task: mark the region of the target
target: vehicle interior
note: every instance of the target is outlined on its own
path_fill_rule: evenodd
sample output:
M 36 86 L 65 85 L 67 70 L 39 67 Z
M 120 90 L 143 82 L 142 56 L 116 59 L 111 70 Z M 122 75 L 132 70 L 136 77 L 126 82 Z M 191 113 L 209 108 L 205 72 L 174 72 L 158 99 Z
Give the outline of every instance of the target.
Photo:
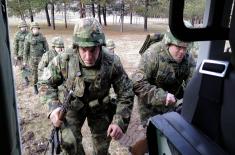
M 8 20 L 6 2 L 5 0 L 1 0 L 0 13 L 0 50 L 1 48 L 0 57 L 0 89 L 1 87 L 0 96 L 0 119 L 1 123 L 0 134 L 0 146 L 1 144 L 0 154 L 5 155 L 20 155 L 21 153 L 20 132 L 19 132 L 17 112 L 16 100 L 14 83 L 12 67 L 11 58 L 8 28 Z
M 235 19 L 234 0 L 206 0 L 206 5 L 203 23 L 204 27 L 192 29 L 185 27 L 183 20 L 184 0 L 171 0 L 170 8 L 169 23 L 170 29 L 177 38 L 187 41 L 201 41 L 199 51 L 197 70 L 187 87 L 184 96 L 184 101 L 181 114 L 173 112 L 167 113 L 163 115 L 151 117 L 147 132 L 149 151 L 150 155 L 165 154 L 169 154 L 198 155 L 196 154 L 210 155 L 235 154 L 235 114 L 233 110 L 235 109 L 233 88 L 235 88 L 235 52 L 224 53 L 225 40 L 228 40 L 233 52 L 235 47 Z M 0 86 L 1 90 L 0 97 L 0 119 L 1 123 L 0 134 L 0 155 L 8 154 L 17 155 L 21 155 L 21 149 L 20 136 L 18 124 L 17 109 L 14 84 L 10 50 L 8 28 L 8 22 L 6 4 L 6 0 L 1 0 L 0 13 L 0 46 L 1 50 L 0 55 Z
M 216 0 L 207 0 L 206 5 L 203 22 L 203 28 L 188 29 L 183 22 L 183 18 L 184 0 L 171 0 L 170 6 L 169 25 L 171 32 L 179 39 L 187 41 L 204 41 L 200 43 L 197 69 L 192 79 L 185 90 L 181 115 L 175 112 L 170 112 L 163 115 L 158 115 L 151 118 L 150 121 L 147 132 L 149 151 L 150 155 L 165 154 L 202 155 L 210 155 L 235 154 L 235 131 L 235 115 L 233 109 L 235 108 L 234 101 L 233 89 L 235 86 L 235 74 L 234 70 L 235 60 L 234 52 L 235 44 L 235 25 L 234 0 L 228 0 L 224 1 Z M 225 40 L 228 40 L 231 46 L 232 52 L 224 52 Z

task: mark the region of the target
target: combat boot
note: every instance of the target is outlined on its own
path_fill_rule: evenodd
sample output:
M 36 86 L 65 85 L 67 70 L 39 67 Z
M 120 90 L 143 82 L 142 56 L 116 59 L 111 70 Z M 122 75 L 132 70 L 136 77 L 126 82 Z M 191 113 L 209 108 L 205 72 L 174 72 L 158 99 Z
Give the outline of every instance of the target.
M 36 83 L 34 86 L 34 94 L 37 95 L 39 93 L 38 90 Z
M 29 81 L 28 77 L 25 77 L 25 86 L 27 87 L 29 85 Z

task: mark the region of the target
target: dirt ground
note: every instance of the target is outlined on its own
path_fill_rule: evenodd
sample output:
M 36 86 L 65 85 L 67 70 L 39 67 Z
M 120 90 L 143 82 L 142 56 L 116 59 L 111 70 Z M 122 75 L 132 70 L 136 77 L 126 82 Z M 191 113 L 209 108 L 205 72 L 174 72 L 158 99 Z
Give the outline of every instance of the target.
M 18 67 L 13 66 L 13 69 L 15 77 L 15 83 L 17 99 L 18 103 L 19 119 L 21 135 L 22 146 L 22 150 L 24 155 L 37 155 L 44 154 L 48 140 L 51 127 L 49 120 L 46 118 L 47 106 L 39 104 L 39 97 L 33 94 L 33 90 L 32 86 L 26 87 L 24 85 L 22 79 L 20 75 L 20 71 Z M 140 56 L 138 52 L 144 40 L 147 33 L 160 32 L 165 30 L 167 26 L 160 24 L 156 25 L 150 25 L 148 32 L 143 32 L 143 25 L 125 25 L 123 34 L 120 31 L 120 25 L 110 25 L 104 28 L 106 38 L 113 39 L 116 45 L 115 53 L 119 55 L 126 71 L 130 75 L 137 67 Z M 135 101 L 131 120 L 128 130 L 125 136 L 126 142 L 119 142 L 112 141 L 109 150 L 112 155 L 129 155 L 128 151 L 127 146 L 135 142 L 141 134 L 142 129 L 140 126 L 140 124 L 137 107 Z M 73 25 L 69 25 L 68 29 L 65 29 L 63 25 L 57 25 L 56 29 L 55 31 L 48 27 L 43 24 L 41 31 L 46 37 L 48 41 L 49 45 L 51 45 L 51 38 L 59 35 L 63 36 L 65 41 L 65 45 L 67 48 L 71 46 L 72 41 L 72 37 Z M 87 155 L 92 155 L 92 148 L 90 132 L 86 122 L 82 128 L 83 140 L 83 144 Z M 10 32 L 10 36 L 11 44 L 13 43 L 13 36 L 17 29 L 15 25 L 11 25 L 9 28 Z M 124 145 L 119 144 L 124 143 Z

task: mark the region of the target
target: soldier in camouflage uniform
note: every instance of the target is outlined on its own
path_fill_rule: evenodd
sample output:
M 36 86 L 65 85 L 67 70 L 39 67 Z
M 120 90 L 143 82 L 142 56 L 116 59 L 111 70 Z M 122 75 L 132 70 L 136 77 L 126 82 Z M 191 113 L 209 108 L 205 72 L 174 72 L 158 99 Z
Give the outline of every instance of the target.
M 141 120 L 143 126 L 146 126 L 148 118 L 155 115 L 164 113 L 173 110 L 177 100 L 183 98 L 183 85 L 188 82 L 192 75 L 193 70 L 195 66 L 195 63 L 188 51 L 189 43 L 183 42 L 178 40 L 169 32 L 167 32 L 164 37 L 162 41 L 155 43 L 148 48 L 142 56 L 139 64 L 138 68 L 133 75 L 134 91 L 138 98 L 139 111 Z
M 30 28 L 32 32 L 29 33 L 26 37 L 25 43 L 24 46 L 24 65 L 29 64 L 30 67 L 32 71 L 33 77 L 34 93 L 37 94 L 38 94 L 37 84 L 38 80 L 38 65 L 40 61 L 42 56 L 45 52 L 49 50 L 48 48 L 48 44 L 46 39 L 39 31 L 40 27 L 38 23 L 37 22 L 33 22 Z
M 41 59 L 38 66 L 38 78 L 40 79 L 43 73 L 44 68 L 46 68 L 51 60 L 55 57 L 60 53 L 64 52 L 64 42 L 63 38 L 59 36 L 60 37 L 54 37 L 52 40 L 52 49 L 43 54 L 42 58 Z
M 65 153 L 72 155 L 84 155 L 85 153 L 82 144 L 82 140 L 81 129 L 86 118 L 91 131 L 94 151 L 93 155 L 104 155 L 108 154 L 108 150 L 111 138 L 116 140 L 120 139 L 127 128 L 130 119 L 133 103 L 133 98 L 134 94 L 132 90 L 133 86 L 131 81 L 125 72 L 118 56 L 109 52 L 103 45 L 105 44 L 105 37 L 99 22 L 93 18 L 83 18 L 75 25 L 73 37 L 73 48 L 74 52 L 65 52 L 59 55 L 52 60 L 43 75 L 43 80 L 41 83 L 47 84 L 48 91 L 47 95 L 50 114 L 48 115 L 54 126 L 59 127 L 62 123 L 58 118 L 58 114 L 61 109 L 61 103 L 58 101 L 57 86 L 63 86 L 65 95 L 70 90 L 74 91 L 70 109 L 67 112 L 66 119 L 62 133 L 63 144 L 62 145 Z M 117 95 L 117 106 L 116 111 L 110 110 L 112 108 L 109 96 L 109 90 L 112 84 Z
M 63 38 L 59 36 L 60 37 L 54 37 L 52 40 L 52 49 L 51 49 L 45 53 L 43 55 L 40 62 L 39 61 L 38 70 L 38 78 L 39 82 L 41 80 L 43 73 L 44 70 L 46 70 L 45 68 L 48 66 L 50 61 L 59 54 L 63 52 L 64 52 L 64 42 Z M 46 92 L 42 90 L 41 90 L 39 94 L 40 103 L 45 104 L 46 100 L 45 95 Z M 40 82 L 38 83 L 40 86 Z M 42 86 L 41 88 L 43 88 Z
M 14 39 L 13 48 L 14 46 L 15 62 L 17 65 L 18 63 L 20 67 L 22 72 L 22 76 L 25 81 L 26 87 L 29 83 L 28 77 L 27 77 L 25 72 L 24 71 L 23 64 L 23 60 L 24 44 L 25 39 L 26 35 L 30 32 L 27 31 L 27 27 L 28 27 L 26 23 L 23 21 L 19 23 L 18 27 L 20 30 L 16 32 Z

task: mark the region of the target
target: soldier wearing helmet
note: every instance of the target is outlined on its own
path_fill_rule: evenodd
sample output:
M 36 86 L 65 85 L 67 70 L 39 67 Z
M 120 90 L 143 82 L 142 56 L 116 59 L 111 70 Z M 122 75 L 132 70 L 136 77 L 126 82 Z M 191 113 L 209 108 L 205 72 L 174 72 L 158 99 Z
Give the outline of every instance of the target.
M 30 30 L 31 30 L 33 34 L 38 34 L 39 32 L 40 27 L 38 23 L 36 22 L 32 22 L 30 26 Z
M 118 56 L 109 52 L 104 46 L 105 44 L 105 36 L 99 23 L 95 18 L 83 18 L 78 21 L 74 28 L 73 39 L 73 52 L 65 52 L 57 56 L 50 62 L 46 72 L 43 73 L 42 80 L 39 82 L 46 84 L 49 91 L 46 94 L 47 102 L 49 106 L 49 117 L 54 126 L 59 127 L 63 124 L 62 136 L 63 142 L 62 146 L 67 154 L 74 155 L 84 155 L 85 153 L 82 144 L 82 138 L 81 129 L 86 118 L 91 131 L 94 153 L 92 154 L 101 155 L 109 154 L 108 150 L 111 138 L 116 140 L 120 139 L 127 128 L 131 114 L 134 94 L 132 90 L 133 86 L 131 81 L 125 72 Z M 64 123 L 59 120 L 58 116 L 61 109 L 60 106 L 61 104 L 57 94 L 58 90 L 58 85 L 65 94 L 69 92 L 67 91 L 73 90 L 73 97 L 70 102 L 71 108 L 67 111 L 66 120 Z M 109 96 L 109 90 L 112 84 L 117 95 L 117 104 L 115 108 L 113 106 Z
M 29 32 L 27 31 L 27 27 L 28 27 L 26 23 L 27 22 L 21 21 L 18 25 L 19 31 L 17 31 L 14 38 L 14 42 L 13 44 L 15 59 L 14 57 L 16 64 L 18 64 L 20 66 L 22 73 L 21 71 L 22 77 L 25 81 L 25 82 L 26 87 L 29 83 L 28 77 L 27 76 L 23 69 L 23 58 L 24 46 L 24 42 L 26 37 Z
M 51 49 L 45 53 L 43 55 L 40 62 L 39 61 L 38 70 L 38 77 L 39 81 L 41 80 L 44 70 L 46 70 L 46 68 L 49 64 L 50 61 L 59 54 L 64 52 L 64 41 L 62 37 L 61 36 L 57 36 L 57 37 L 52 38 L 52 49 Z M 46 100 L 45 95 L 46 92 L 42 90 L 41 90 L 39 96 L 40 102 L 43 104 L 45 104 Z M 43 87 L 46 85 L 40 85 L 40 82 L 37 84 L 41 86 L 40 87 L 39 89 L 43 89 Z
M 63 52 L 64 52 L 64 41 L 62 37 L 60 36 L 56 37 L 55 36 L 52 40 L 52 49 L 51 49 L 45 53 L 43 55 L 39 63 L 38 68 L 38 78 L 40 79 L 43 73 L 44 68 L 46 68 L 51 60 L 59 54 Z
M 191 78 L 193 69 L 195 67 L 195 63 L 192 59 L 188 50 L 189 43 L 181 41 L 175 38 L 170 32 L 166 32 L 162 41 L 152 44 L 145 52 L 141 57 L 141 59 L 138 68 L 132 76 L 132 78 L 134 85 L 133 89 L 138 98 L 139 111 L 142 124 L 144 128 L 147 124 L 147 119 L 154 115 L 161 114 L 173 110 L 177 104 L 177 99 L 181 99 L 183 97 L 183 93 L 184 87 L 187 82 Z M 143 137 L 144 140 L 147 137 Z
M 114 53 L 115 45 L 114 41 L 110 39 L 109 38 L 106 42 L 106 46 L 110 51 L 110 52 Z
M 26 39 L 24 45 L 24 65 L 29 65 L 32 71 L 33 77 L 34 93 L 37 94 L 38 94 L 37 84 L 38 80 L 38 65 L 40 61 L 43 54 L 47 51 L 48 51 L 48 44 L 46 39 L 43 35 L 43 34 L 39 32 L 40 27 L 38 23 L 36 22 L 32 22 L 30 27 L 31 31 L 26 37 Z

